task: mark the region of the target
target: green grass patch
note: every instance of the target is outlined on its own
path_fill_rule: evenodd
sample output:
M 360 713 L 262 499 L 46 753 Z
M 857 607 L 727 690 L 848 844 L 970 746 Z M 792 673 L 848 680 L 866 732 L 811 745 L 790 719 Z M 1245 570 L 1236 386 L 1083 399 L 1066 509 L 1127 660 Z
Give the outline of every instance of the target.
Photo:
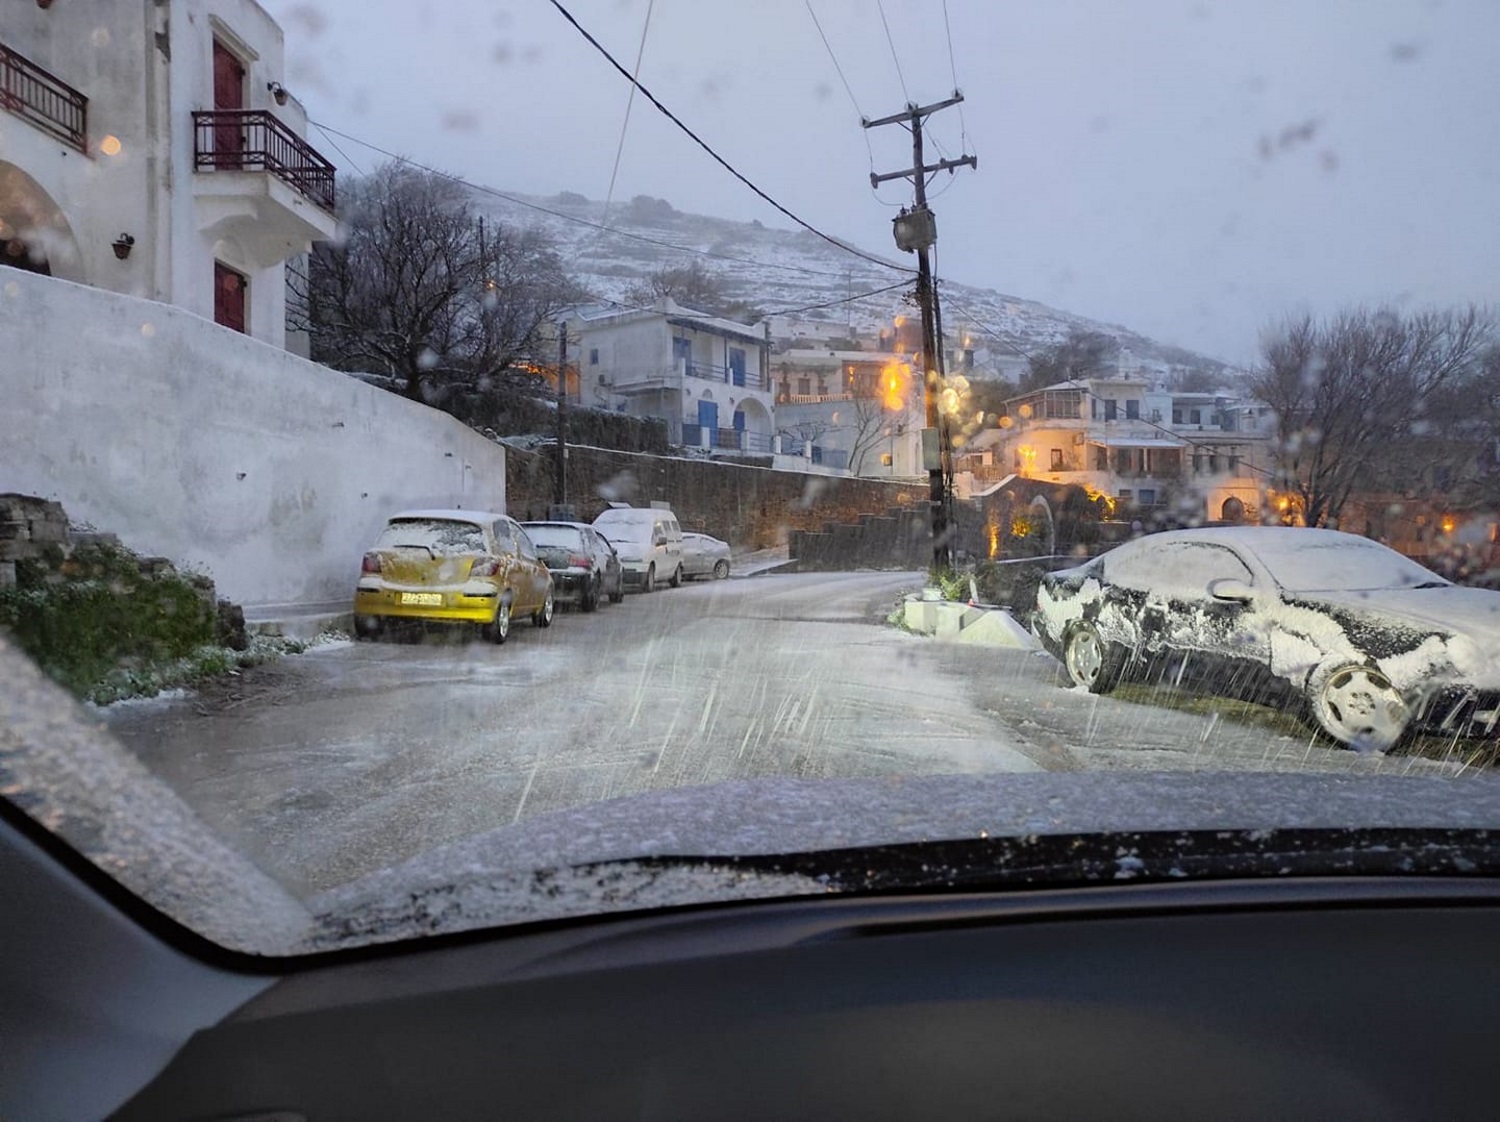
M 1192 692 L 1163 685 L 1131 682 L 1119 685 L 1110 695 L 1121 700 L 1138 704 L 1152 705 L 1205 716 L 1215 715 L 1240 724 L 1264 728 L 1277 734 L 1313 740 L 1323 747 L 1336 749 L 1342 746 L 1293 711 L 1248 700 Z M 1389 755 L 1410 756 L 1463 765 L 1464 769 L 1493 767 L 1500 762 L 1500 741 L 1450 736 L 1418 735 L 1403 740 Z
M 16 586 L 0 591 L 0 627 L 44 672 L 80 699 L 103 703 L 191 683 L 286 651 L 272 650 L 263 642 L 241 653 L 216 645 L 217 615 L 210 584 L 202 576 L 180 573 L 163 564 L 143 564 L 132 552 L 116 545 L 94 544 L 78 548 L 69 558 L 58 556 L 18 563 Z

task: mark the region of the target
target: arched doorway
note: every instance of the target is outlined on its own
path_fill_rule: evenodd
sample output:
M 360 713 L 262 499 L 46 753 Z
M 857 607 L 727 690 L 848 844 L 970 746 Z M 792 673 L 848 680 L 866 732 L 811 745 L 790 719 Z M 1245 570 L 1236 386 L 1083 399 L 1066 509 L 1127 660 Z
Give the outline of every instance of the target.
M 1224 500 L 1221 509 L 1221 520 L 1226 522 L 1235 523 L 1243 522 L 1245 515 L 1245 505 L 1241 499 L 1233 495 Z
M 83 281 L 81 256 L 75 235 L 62 210 L 36 180 L 16 165 L 0 159 L 0 267 L 10 267 L 76 281 Z

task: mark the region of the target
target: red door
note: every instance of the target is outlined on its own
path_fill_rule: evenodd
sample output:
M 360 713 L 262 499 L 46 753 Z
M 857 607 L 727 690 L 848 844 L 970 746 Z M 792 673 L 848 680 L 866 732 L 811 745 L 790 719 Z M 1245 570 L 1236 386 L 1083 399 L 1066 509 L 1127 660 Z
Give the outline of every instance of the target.
M 247 277 L 217 261 L 215 265 L 215 284 L 214 317 L 216 323 L 243 333 L 246 331 L 246 305 Z
M 238 112 L 244 109 L 245 68 L 238 57 L 216 40 L 213 44 L 213 81 L 214 111 L 219 112 Z M 215 126 L 214 151 L 216 168 L 239 168 L 241 164 L 240 154 L 244 151 L 242 123 L 237 119 L 232 118 Z

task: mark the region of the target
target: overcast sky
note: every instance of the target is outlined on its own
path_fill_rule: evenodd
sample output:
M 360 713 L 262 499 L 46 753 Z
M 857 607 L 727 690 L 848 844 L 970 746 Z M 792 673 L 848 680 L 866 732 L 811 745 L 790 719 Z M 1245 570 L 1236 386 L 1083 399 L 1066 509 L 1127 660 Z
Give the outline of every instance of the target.
M 941 0 L 883 0 L 896 59 L 875 0 L 810 0 L 859 108 L 857 113 L 803 0 L 566 0 L 565 7 L 629 68 L 648 21 L 640 80 L 741 171 L 803 219 L 883 254 L 893 254 L 888 221 L 910 189 L 894 182 L 872 192 L 868 173 L 910 163 L 910 136 L 898 126 L 864 131 L 858 121 L 948 96 L 956 78 L 967 102 L 932 117 L 932 134 L 946 154 L 977 153 L 980 168 L 942 177 L 931 188 L 940 225 L 939 274 L 1055 305 L 1234 361 L 1251 361 L 1261 326 L 1284 313 L 1382 301 L 1408 307 L 1471 301 L 1500 305 L 1500 7 L 1494 0 L 1029 0 L 947 0 L 953 64 Z M 608 193 L 629 87 L 546 0 L 261 0 L 287 32 L 288 82 L 315 119 L 413 159 L 503 189 L 541 195 L 569 189 L 600 200 Z M 684 211 L 786 224 L 637 97 L 613 196 L 658 195 Z M 367 171 L 380 157 L 340 140 L 346 155 Z M 342 168 L 350 162 L 314 129 L 311 139 Z

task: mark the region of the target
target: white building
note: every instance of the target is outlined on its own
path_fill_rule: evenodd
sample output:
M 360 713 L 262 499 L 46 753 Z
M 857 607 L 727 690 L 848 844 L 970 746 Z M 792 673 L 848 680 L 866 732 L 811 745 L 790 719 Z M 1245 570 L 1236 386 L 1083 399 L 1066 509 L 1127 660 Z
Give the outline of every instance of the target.
M 1080 485 L 1109 498 L 1121 513 L 1178 503 L 1177 513 L 1211 520 L 1252 521 L 1259 519 L 1270 474 L 1268 436 L 1271 416 L 1265 407 L 1226 394 L 1173 392 L 1130 378 L 1087 378 L 1057 384 L 1008 400 L 997 428 L 987 429 L 969 441 L 955 466 L 972 474 L 975 486 L 1012 473 L 1028 478 Z
M 254 0 L 120 0 L 42 4 L 8 0 L 0 35 L 0 261 L 115 292 L 170 303 L 279 347 L 285 346 L 285 261 L 334 236 L 334 167 L 305 141 L 306 112 L 284 86 L 282 30 Z
M 773 451 L 775 428 L 773 395 L 767 373 L 770 341 L 765 331 L 681 307 L 666 297 L 650 309 L 577 309 L 567 323 L 577 343 L 581 404 L 666 421 L 673 443 L 729 453 L 742 452 L 769 454 Z
M 783 451 L 856 476 L 884 478 L 911 478 L 922 473 L 921 436 L 924 414 L 921 383 L 899 355 L 872 351 L 845 351 L 821 349 L 790 349 L 771 357 L 771 376 L 775 394 L 777 423 Z

